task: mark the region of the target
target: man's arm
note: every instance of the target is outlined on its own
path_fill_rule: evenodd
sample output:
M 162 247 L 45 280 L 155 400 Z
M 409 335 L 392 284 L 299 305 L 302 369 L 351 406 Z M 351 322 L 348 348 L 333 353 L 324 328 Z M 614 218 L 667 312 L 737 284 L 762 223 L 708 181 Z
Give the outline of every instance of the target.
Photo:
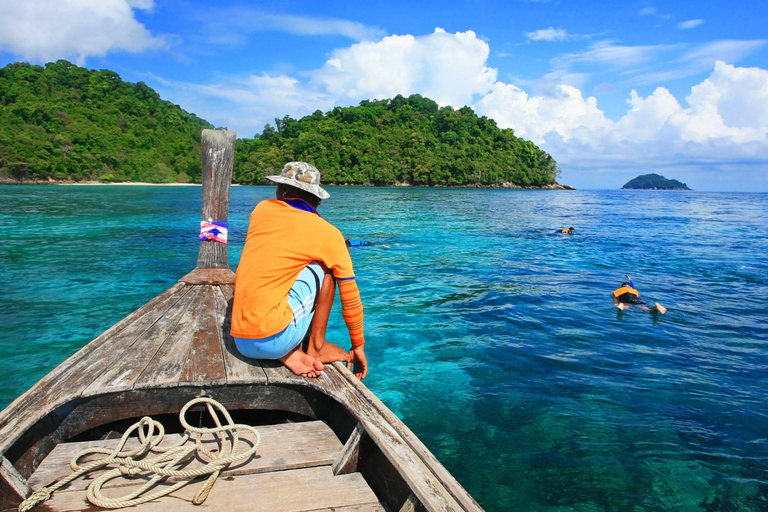
M 364 315 L 363 307 L 358 287 L 354 278 L 347 279 L 337 279 L 342 308 L 342 314 L 348 329 L 352 343 L 352 347 L 349 353 L 351 362 L 353 363 L 352 371 L 355 376 L 362 380 L 367 374 L 368 369 L 367 358 L 365 354 L 364 345 L 365 344 L 363 323 Z

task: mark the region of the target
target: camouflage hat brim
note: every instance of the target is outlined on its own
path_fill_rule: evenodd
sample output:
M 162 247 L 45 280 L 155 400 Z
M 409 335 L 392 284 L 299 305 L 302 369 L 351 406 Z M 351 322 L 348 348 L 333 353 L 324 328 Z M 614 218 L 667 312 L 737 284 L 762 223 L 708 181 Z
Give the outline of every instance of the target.
M 306 162 L 293 161 L 285 164 L 280 175 L 272 176 L 267 176 L 266 179 L 278 183 L 286 184 L 306 191 L 322 199 L 327 199 L 331 195 L 320 187 L 320 171 L 312 165 Z
M 272 182 L 286 184 L 306 191 L 322 199 L 328 199 L 331 195 L 318 185 L 315 185 L 302 182 L 292 178 L 285 177 L 280 175 L 274 176 L 266 176 L 265 179 L 272 181 Z

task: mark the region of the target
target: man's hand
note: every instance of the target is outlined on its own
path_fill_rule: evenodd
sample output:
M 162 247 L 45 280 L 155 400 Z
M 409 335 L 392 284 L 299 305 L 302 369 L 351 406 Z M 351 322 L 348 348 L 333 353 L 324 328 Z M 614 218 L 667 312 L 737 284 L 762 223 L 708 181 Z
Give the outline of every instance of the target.
M 368 371 L 368 364 L 364 349 L 364 345 L 354 347 L 349 351 L 350 361 L 353 365 L 351 372 L 360 380 L 364 379 Z

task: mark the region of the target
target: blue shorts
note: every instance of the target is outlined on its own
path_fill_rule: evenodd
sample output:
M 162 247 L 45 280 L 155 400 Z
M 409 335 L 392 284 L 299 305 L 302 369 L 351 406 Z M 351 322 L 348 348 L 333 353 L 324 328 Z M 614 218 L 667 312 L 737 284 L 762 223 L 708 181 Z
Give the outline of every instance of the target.
M 287 354 L 301 343 L 308 332 L 313 318 L 317 293 L 325 273 L 318 263 L 311 263 L 301 271 L 296 281 L 288 294 L 288 303 L 293 311 L 293 317 L 290 324 L 282 331 L 269 337 L 258 339 L 234 338 L 238 351 L 246 357 L 256 359 L 279 359 Z

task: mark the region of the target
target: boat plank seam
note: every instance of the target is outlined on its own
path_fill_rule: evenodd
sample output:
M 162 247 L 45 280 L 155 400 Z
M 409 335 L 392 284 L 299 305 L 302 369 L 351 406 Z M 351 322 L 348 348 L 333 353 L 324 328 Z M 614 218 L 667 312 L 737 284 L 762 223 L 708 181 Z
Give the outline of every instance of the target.
M 133 384 L 133 389 L 142 389 L 154 387 L 163 388 L 178 387 L 181 373 L 190 352 L 193 340 L 193 329 L 201 307 L 204 296 L 201 288 L 197 286 L 189 286 L 191 295 L 186 308 L 175 327 L 169 334 Z
M 210 385 L 225 382 L 225 374 L 223 356 L 221 349 L 221 343 L 214 303 L 214 298 L 211 286 L 202 286 L 205 297 L 203 308 L 199 315 L 198 324 L 193 336 L 193 343 L 179 381 L 179 385 L 184 384 Z
M 219 321 L 222 342 L 221 347 L 225 365 L 226 378 L 228 384 L 262 383 L 267 383 L 267 378 L 263 368 L 256 360 L 247 360 L 242 356 L 238 352 L 233 339 L 229 332 L 230 319 L 229 312 L 229 302 L 222 286 L 219 286 L 215 292 L 216 304 Z
M 187 286 L 185 295 L 165 312 L 161 320 L 148 327 L 146 331 L 138 334 L 133 344 L 107 369 L 86 388 L 80 396 L 85 397 L 104 392 L 117 392 L 133 388 L 136 381 L 155 357 L 158 352 L 178 326 L 188 310 L 196 306 L 196 294 L 193 287 Z

